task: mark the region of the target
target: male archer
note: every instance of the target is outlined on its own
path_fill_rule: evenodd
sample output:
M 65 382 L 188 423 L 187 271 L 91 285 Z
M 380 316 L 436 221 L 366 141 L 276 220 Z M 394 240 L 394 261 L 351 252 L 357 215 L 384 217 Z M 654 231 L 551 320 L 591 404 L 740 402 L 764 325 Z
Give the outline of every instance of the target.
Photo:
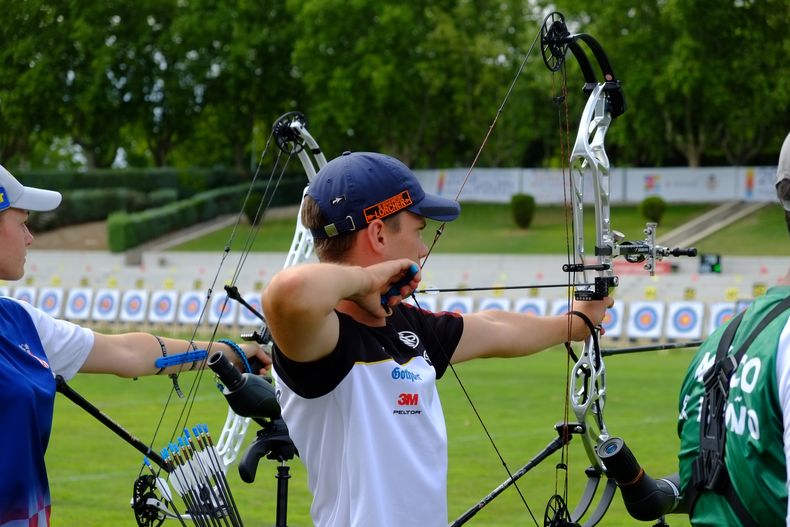
M 584 340 L 589 334 L 588 326 L 599 326 L 612 299 L 574 303 L 572 315 L 538 317 L 501 311 L 484 311 L 466 315 L 427 312 L 401 302 L 417 288 L 421 277 L 417 265 L 429 253 L 421 237 L 427 220 L 452 221 L 461 213 L 457 202 L 425 193 L 412 171 L 397 159 L 378 153 L 346 153 L 322 167 L 310 187 L 303 206 L 302 222 L 311 231 L 320 263 L 287 268 L 275 275 L 263 295 L 263 309 L 274 340 L 274 371 L 282 414 L 306 468 L 313 497 L 311 516 L 316 526 L 372 527 L 438 527 L 447 525 L 447 435 L 435 381 L 443 376 L 448 365 L 483 357 L 517 357 L 531 354 L 570 340 Z

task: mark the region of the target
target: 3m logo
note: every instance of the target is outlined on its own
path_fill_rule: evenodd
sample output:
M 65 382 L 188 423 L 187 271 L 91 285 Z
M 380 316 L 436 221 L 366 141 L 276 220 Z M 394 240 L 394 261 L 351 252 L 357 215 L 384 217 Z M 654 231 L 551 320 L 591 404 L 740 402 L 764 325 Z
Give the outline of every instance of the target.
M 415 406 L 419 404 L 419 393 L 400 393 L 397 404 L 400 406 Z
M 397 403 L 400 408 L 392 411 L 393 415 L 420 415 L 423 411 L 416 408 L 419 404 L 419 393 L 402 393 L 398 395 Z
M 400 193 L 377 204 L 367 208 L 364 211 L 365 219 L 366 223 L 370 223 L 376 219 L 382 219 L 402 210 L 409 207 L 413 202 L 407 189 Z

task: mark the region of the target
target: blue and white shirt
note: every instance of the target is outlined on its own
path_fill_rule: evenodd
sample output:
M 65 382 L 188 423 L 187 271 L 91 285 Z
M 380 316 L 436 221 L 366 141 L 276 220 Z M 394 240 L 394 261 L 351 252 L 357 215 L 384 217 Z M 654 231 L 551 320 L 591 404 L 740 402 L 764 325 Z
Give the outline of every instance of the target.
M 68 322 L 55 319 L 30 305 L 10 298 L 0 297 L 0 431 L 0 465 L 2 472 L 0 479 L 0 527 L 44 527 L 49 525 L 50 497 L 44 458 L 51 431 L 55 393 L 55 373 L 69 379 L 74 376 L 85 361 L 93 346 L 94 338 L 91 331 Z

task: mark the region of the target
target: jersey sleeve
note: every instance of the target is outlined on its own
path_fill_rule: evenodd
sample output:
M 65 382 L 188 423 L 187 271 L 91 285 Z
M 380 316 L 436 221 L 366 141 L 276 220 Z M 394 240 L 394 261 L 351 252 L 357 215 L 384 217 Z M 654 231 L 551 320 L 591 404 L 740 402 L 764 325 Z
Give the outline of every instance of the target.
M 36 328 L 53 373 L 62 376 L 67 380 L 73 378 L 85 362 L 93 346 L 95 336 L 91 330 L 67 321 L 54 318 L 26 302 L 18 302 L 30 315 Z
M 436 372 L 437 379 L 441 378 L 446 370 L 463 333 L 463 318 L 459 313 L 443 312 L 435 313 L 416 308 L 408 304 L 401 304 L 404 316 L 413 319 L 415 327 L 419 328 L 427 352 Z

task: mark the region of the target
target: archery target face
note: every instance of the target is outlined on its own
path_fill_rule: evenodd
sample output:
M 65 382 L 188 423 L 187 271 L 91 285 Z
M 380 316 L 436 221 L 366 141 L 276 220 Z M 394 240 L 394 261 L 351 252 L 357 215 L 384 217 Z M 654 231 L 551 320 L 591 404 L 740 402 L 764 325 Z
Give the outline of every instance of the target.
M 100 294 L 97 299 L 97 312 L 103 315 L 107 315 L 111 314 L 115 304 L 115 300 L 113 296 L 109 294 Z
M 608 309 L 605 313 L 604 317 L 601 324 L 604 330 L 608 331 L 615 327 L 618 323 L 620 318 L 618 312 L 612 309 Z
M 39 308 L 48 314 L 52 315 L 56 311 L 59 306 L 59 298 L 56 292 L 52 291 L 45 291 L 39 300 Z
M 196 293 L 185 293 L 182 298 L 179 316 L 179 321 L 183 323 L 188 322 L 197 322 L 203 308 L 204 300 L 203 295 Z
M 101 290 L 98 291 L 94 300 L 93 312 L 92 315 L 95 320 L 106 321 L 111 321 L 115 319 L 117 314 L 119 302 L 119 297 L 120 293 L 116 290 Z
M 452 297 L 445 300 L 442 307 L 443 311 L 451 312 L 461 314 L 465 314 L 472 311 L 472 299 L 464 297 Z
M 716 327 L 720 326 L 728 322 L 733 318 L 734 314 L 734 309 L 724 309 L 717 313 L 715 320 Z
M 689 332 L 698 324 L 699 318 L 696 312 L 692 308 L 684 307 L 677 310 L 672 317 L 672 323 L 675 329 L 679 332 Z
M 665 308 L 663 302 L 653 301 L 635 302 L 630 305 L 630 313 L 628 319 L 628 337 L 633 338 L 657 338 L 661 336 Z
M 126 313 L 133 316 L 137 315 L 141 312 L 143 304 L 142 297 L 136 294 L 133 294 L 125 300 L 124 307 Z
M 71 296 L 69 307 L 72 312 L 78 313 L 83 312 L 86 308 L 88 304 L 88 297 L 84 292 L 80 291 Z
M 652 331 L 656 327 L 658 319 L 658 312 L 651 306 L 645 306 L 636 311 L 634 318 L 634 322 L 638 330 L 646 332 Z

